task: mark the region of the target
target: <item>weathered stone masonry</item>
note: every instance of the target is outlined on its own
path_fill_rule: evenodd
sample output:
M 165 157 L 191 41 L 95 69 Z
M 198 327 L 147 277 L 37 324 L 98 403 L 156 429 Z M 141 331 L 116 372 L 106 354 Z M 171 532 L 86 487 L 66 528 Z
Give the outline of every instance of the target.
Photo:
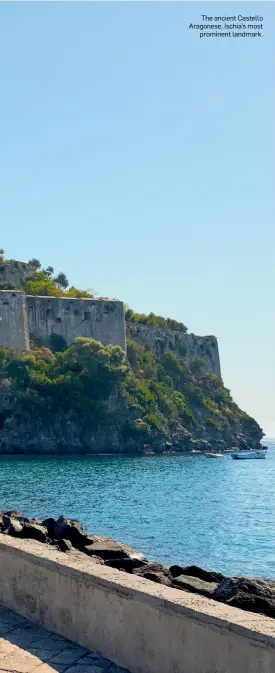
M 0 291 L 0 346 L 4 346 L 18 349 L 28 351 L 30 347 L 28 317 L 26 297 L 25 293 L 16 291 Z
M 63 338 L 69 347 L 78 336 L 93 338 L 105 344 L 119 345 L 126 351 L 126 327 L 123 302 L 111 300 L 85 299 L 27 296 L 23 291 L 3 290 L 0 294 L 0 346 L 11 347 L 26 351 L 30 350 L 30 338 L 34 338 L 44 345 L 51 346 L 51 335 L 57 335 Z M 146 348 L 158 352 L 170 350 L 190 360 L 197 357 L 203 358 L 209 371 L 221 377 L 218 343 L 216 337 L 212 336 L 203 337 L 131 323 L 127 323 L 127 336 Z
M 77 337 L 91 337 L 105 344 L 119 345 L 126 350 L 125 322 L 123 302 L 118 301 L 90 299 L 80 299 L 27 296 L 29 328 L 30 334 L 43 343 L 47 343 L 53 333 L 62 336 L 68 345 L 72 344 Z
M 217 376 L 221 377 L 218 342 L 215 336 L 197 336 L 193 334 L 187 334 L 180 332 L 176 332 L 160 328 L 149 327 L 135 323 L 127 323 L 127 337 L 132 339 L 142 346 L 155 352 L 172 351 L 188 360 L 198 357 L 202 358 L 205 362 L 207 369 Z
M 105 344 L 118 345 L 126 350 L 125 322 L 123 302 L 107 300 L 42 297 L 26 296 L 24 292 L 16 291 L 0 291 L 0 345 L 7 347 L 13 347 L 28 351 L 30 347 L 30 338 L 33 337 L 45 345 L 49 345 L 51 334 L 62 336 L 68 345 L 71 345 L 78 336 L 91 337 Z

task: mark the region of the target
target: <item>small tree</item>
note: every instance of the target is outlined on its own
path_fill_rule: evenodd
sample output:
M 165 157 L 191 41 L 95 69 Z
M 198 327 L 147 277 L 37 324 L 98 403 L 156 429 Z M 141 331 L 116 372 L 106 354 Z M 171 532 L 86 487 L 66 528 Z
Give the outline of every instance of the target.
M 53 267 L 52 266 L 48 266 L 45 271 L 45 274 L 49 277 L 51 277 L 53 275 L 54 271 Z
M 35 258 L 29 260 L 28 265 L 37 270 L 41 268 L 41 264 L 39 260 Z
M 1 248 L 0 251 L 0 262 L 3 262 L 4 260 L 4 249 Z
M 66 275 L 62 272 L 60 272 L 56 278 L 55 277 L 54 281 L 60 289 L 61 288 L 66 289 L 69 285 L 68 279 L 67 279 Z

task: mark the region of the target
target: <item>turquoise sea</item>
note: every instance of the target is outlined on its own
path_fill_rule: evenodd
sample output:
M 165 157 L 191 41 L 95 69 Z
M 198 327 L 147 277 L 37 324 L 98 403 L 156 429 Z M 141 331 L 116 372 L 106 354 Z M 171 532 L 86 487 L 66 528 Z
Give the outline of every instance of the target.
M 225 573 L 275 578 L 275 441 L 268 441 L 270 451 L 266 460 L 235 461 L 229 456 L 219 460 L 210 460 L 201 455 L 184 456 L 124 457 L 120 456 L 34 457 L 18 456 L 0 457 L 0 509 L 19 509 L 28 515 L 42 517 L 64 514 L 84 522 L 89 532 L 108 535 L 131 545 L 152 559 L 168 563 L 194 564 Z

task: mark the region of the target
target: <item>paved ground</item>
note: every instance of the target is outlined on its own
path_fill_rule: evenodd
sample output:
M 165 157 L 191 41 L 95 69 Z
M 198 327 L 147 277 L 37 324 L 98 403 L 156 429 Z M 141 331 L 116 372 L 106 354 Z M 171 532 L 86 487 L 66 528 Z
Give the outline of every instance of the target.
M 33 623 L 0 605 L 0 673 L 119 673 L 129 673 L 121 668 L 97 654 L 74 644 L 59 636 L 48 631 L 42 627 Z

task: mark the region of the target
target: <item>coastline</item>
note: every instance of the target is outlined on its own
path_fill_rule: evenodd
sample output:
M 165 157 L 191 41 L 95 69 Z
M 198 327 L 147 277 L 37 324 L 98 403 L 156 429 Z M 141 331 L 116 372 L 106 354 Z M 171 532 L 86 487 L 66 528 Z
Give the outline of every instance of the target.
M 0 511 L 0 534 L 3 539 L 7 536 L 37 542 L 49 548 L 54 548 L 58 553 L 67 555 L 73 559 L 107 567 L 111 569 L 132 574 L 149 581 L 175 589 L 202 596 L 218 602 L 247 611 L 275 618 L 275 581 L 235 576 L 231 577 L 193 565 L 185 566 L 177 564 L 167 566 L 149 559 L 128 545 L 118 542 L 114 539 L 85 532 L 83 525 L 78 521 L 70 519 L 62 515 L 57 519 L 50 517 L 43 520 L 29 518 L 20 512 L 10 510 Z

